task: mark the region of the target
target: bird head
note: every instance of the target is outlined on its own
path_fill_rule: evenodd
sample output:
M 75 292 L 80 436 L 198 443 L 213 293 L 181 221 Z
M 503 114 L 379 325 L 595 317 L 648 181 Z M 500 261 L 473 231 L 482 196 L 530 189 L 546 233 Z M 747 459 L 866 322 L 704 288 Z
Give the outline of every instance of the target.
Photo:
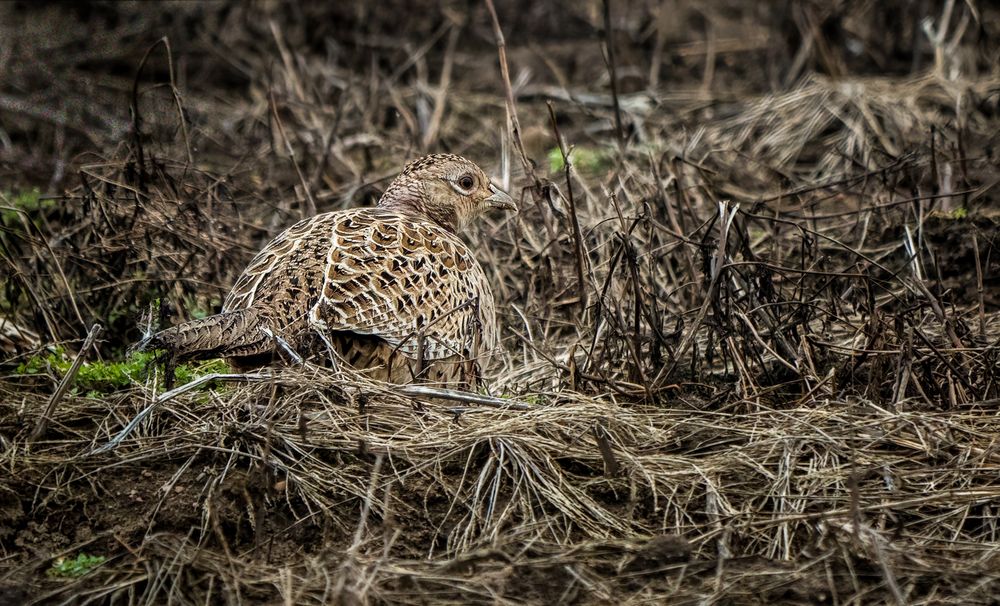
M 491 209 L 497 209 L 517 211 L 516 205 L 509 195 L 493 183 L 483 170 L 476 164 L 460 156 L 449 154 L 433 154 L 411 161 L 397 178 L 392 181 L 378 202 L 379 207 L 406 211 L 425 216 L 450 231 L 455 232 L 463 229 L 481 215 Z

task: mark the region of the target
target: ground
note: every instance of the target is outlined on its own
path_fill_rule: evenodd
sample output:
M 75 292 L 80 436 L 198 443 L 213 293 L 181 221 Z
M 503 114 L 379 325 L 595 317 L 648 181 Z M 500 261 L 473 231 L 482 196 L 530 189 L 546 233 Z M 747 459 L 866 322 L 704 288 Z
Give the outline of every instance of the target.
M 520 2 L 488 2 L 276 3 L 11 3 L 1 6 L 0 119 L 0 603 L 455 603 L 589 603 L 995 604 L 1000 591 L 997 437 L 1000 433 L 1000 271 L 997 138 L 1000 131 L 1000 12 L 983 2 Z M 495 287 L 504 350 L 490 368 L 477 404 L 430 398 L 308 362 L 233 377 L 220 361 L 190 363 L 177 370 L 177 391 L 167 393 L 157 359 L 128 351 L 148 330 L 214 312 L 251 256 L 285 227 L 314 212 L 371 204 L 405 162 L 430 151 L 465 154 L 497 177 L 520 204 L 517 216 L 489 216 L 465 234 Z

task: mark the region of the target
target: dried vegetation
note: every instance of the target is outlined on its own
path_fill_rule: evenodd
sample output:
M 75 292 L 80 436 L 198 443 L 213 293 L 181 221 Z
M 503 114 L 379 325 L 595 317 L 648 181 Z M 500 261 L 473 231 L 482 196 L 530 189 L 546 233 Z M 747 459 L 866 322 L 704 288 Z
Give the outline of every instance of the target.
M 1000 269 L 997 138 L 1000 127 L 1000 13 L 986 2 L 788 2 L 680 2 L 498 2 L 495 22 L 488 3 L 143 3 L 0 7 L 1 37 L 17 41 L 0 52 L 0 467 L 0 601 L 62 603 L 828 603 L 987 604 L 1000 594 L 1000 449 Z M 440 149 L 465 154 L 503 176 L 523 208 L 517 217 L 491 217 L 471 235 L 498 295 L 506 355 L 496 362 L 488 391 L 512 404 L 432 400 L 310 364 L 164 394 L 157 368 L 120 367 L 133 381 L 86 393 L 73 387 L 77 364 L 121 360 L 149 323 L 167 324 L 212 311 L 253 253 L 284 227 L 313 212 L 370 203 L 405 159 Z M 98 563 L 80 576 L 44 574 L 62 561 Z M 103 446 L 156 401 L 114 448 Z

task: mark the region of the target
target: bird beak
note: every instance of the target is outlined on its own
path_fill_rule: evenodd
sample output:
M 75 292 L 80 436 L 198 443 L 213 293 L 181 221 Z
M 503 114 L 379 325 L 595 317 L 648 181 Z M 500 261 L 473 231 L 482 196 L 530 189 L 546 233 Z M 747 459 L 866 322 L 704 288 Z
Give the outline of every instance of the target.
M 505 192 L 490 182 L 489 188 L 492 193 L 485 201 L 488 208 L 502 209 L 503 210 L 517 211 L 517 207 L 512 198 Z

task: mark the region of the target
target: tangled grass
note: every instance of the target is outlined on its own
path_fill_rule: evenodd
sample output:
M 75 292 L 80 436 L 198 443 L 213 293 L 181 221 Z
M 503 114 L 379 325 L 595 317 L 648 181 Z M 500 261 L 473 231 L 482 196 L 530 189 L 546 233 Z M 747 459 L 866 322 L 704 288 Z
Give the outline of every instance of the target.
M 96 145 L 101 154 L 67 160 L 76 181 L 28 206 L 13 192 L 0 192 L 0 261 L 5 267 L 0 313 L 0 599 L 44 603 L 744 603 L 991 603 L 1000 589 L 997 458 L 1000 419 L 996 141 L 1000 81 L 987 6 L 951 3 L 947 38 L 933 37 L 900 75 L 874 75 L 830 37 L 837 27 L 869 45 L 872 61 L 891 73 L 898 34 L 917 17 L 882 15 L 882 38 L 859 26 L 850 11 L 796 3 L 792 22 L 760 20 L 718 1 L 680 11 L 705 27 L 705 38 L 681 43 L 655 7 L 637 6 L 617 17 L 607 63 L 593 34 L 607 23 L 585 3 L 563 6 L 565 40 L 551 41 L 544 16 L 501 8 L 495 24 L 523 26 L 524 39 L 508 31 L 509 89 L 497 69 L 498 48 L 488 7 L 420 11 L 409 37 L 392 36 L 388 14 L 353 5 L 331 9 L 179 4 L 176 23 L 144 8 L 95 5 L 109 19 L 106 44 L 79 55 L 51 53 L 64 92 L 92 65 L 139 67 L 136 79 L 108 76 L 93 99 L 116 112 L 29 112 L 8 89 L 0 98 L 7 140 L 51 140 L 54 158 Z M 468 237 L 489 275 L 499 304 L 505 352 L 493 365 L 487 391 L 459 401 L 307 364 L 200 382 L 166 393 L 156 365 L 127 370 L 131 383 L 74 390 L 81 362 L 96 368 L 119 361 L 146 328 L 211 312 L 255 250 L 300 216 L 370 202 L 405 159 L 437 148 L 465 154 L 495 170 L 521 202 L 517 217 L 489 218 Z M 41 56 L 25 56 L 8 80 L 15 91 L 30 91 Z M 82 554 L 101 563 L 70 579 L 44 572 Z M 65 51 L 81 38 L 74 27 L 47 42 Z M 139 45 L 161 17 L 171 38 Z M 36 18 L 7 8 L 8 28 Z M 669 90 L 661 58 L 678 56 Z M 18 175 L 40 170 L 36 156 L 25 156 Z M 650 45 L 661 53 L 642 74 Z M 105 330 L 80 346 L 94 322 Z M 767 86 L 773 71 L 789 85 Z

